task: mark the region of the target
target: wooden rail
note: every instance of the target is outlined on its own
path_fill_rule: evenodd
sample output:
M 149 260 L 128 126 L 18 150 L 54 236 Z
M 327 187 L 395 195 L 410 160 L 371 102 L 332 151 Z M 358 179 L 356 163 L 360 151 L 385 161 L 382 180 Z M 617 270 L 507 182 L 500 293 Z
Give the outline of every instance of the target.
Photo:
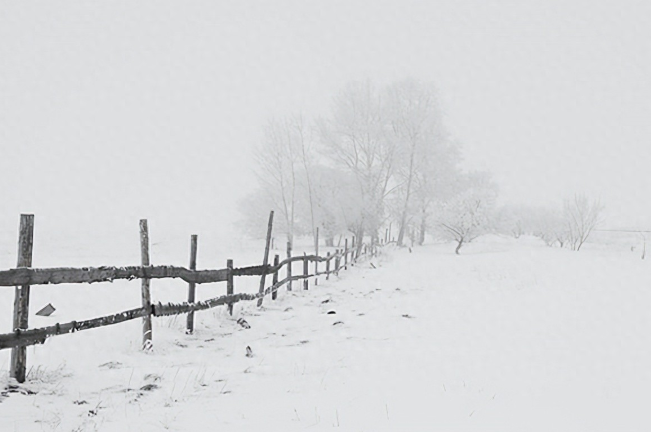
M 0 271 L 0 286 L 32 285 L 65 284 L 110 282 L 117 280 L 180 278 L 186 282 L 200 284 L 226 281 L 228 269 L 212 270 L 191 270 L 181 267 L 163 265 L 159 266 L 95 267 L 71 268 L 47 268 L 43 269 L 21 268 Z M 243 274 L 250 271 L 252 267 L 243 271 Z
M 278 254 L 274 257 L 273 265 L 268 265 L 269 243 L 272 217 L 270 217 L 265 254 L 262 265 L 233 268 L 233 261 L 228 259 L 226 268 L 214 270 L 196 270 L 196 258 L 197 236 L 191 236 L 191 253 L 190 268 L 164 265 L 149 266 L 147 220 L 141 220 L 141 238 L 142 266 L 115 267 L 109 266 L 73 268 L 68 267 L 35 269 L 31 267 L 31 260 L 19 258 L 19 268 L 0 271 L 0 286 L 17 286 L 15 310 L 14 332 L 0 335 L 0 350 L 10 348 L 17 359 L 11 366 L 11 376 L 21 382 L 25 381 L 26 346 L 44 343 L 50 337 L 116 324 L 139 318 L 143 319 L 143 349 L 151 349 L 151 324 L 147 325 L 152 316 L 157 317 L 188 313 L 187 333 L 193 332 L 193 313 L 225 304 L 232 315 L 233 305 L 241 301 L 261 300 L 270 293 L 274 301 L 280 288 L 285 284 L 290 291 L 292 281 L 304 280 L 304 289 L 308 287 L 307 280 L 324 274 L 328 280 L 331 274 L 337 275 L 341 269 L 340 262 L 352 264 L 366 252 L 357 255 L 354 240 L 353 246 L 322 257 L 317 254 L 292 256 L 289 244 L 287 258 L 279 262 Z M 37 285 L 93 283 L 137 279 L 143 280 L 143 303 L 141 307 L 93 319 L 71 322 L 35 329 L 27 329 L 27 319 L 29 303 L 29 286 Z M 149 296 L 149 280 L 177 278 L 189 283 L 188 302 L 176 304 L 151 303 Z M 194 301 L 196 284 L 227 282 L 227 294 L 204 301 Z M 234 293 L 234 280 L 235 276 L 261 276 L 259 293 Z M 24 223 L 33 228 L 33 215 L 22 215 L 20 244 L 32 244 L 30 230 L 22 228 Z M 292 276 L 291 267 L 294 262 L 303 262 L 303 272 Z M 265 288 L 265 276 L 273 276 L 272 285 Z M 326 263 L 325 271 L 319 272 L 317 265 L 320 261 Z M 308 274 L 308 265 L 311 261 L 315 264 L 313 274 Z M 279 273 L 285 267 L 288 275 L 279 281 Z M 369 251 L 373 254 L 376 246 L 371 244 Z

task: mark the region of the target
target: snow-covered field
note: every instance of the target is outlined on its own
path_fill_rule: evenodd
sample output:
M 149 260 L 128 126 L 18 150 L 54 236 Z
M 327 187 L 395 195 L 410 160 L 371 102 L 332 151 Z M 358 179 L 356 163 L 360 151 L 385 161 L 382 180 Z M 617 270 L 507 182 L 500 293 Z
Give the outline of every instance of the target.
M 45 345 L 28 348 L 29 381 L 21 388 L 36 394 L 11 393 L 0 402 L 1 431 L 318 430 L 335 428 L 354 431 L 478 430 L 485 431 L 651 431 L 648 406 L 651 401 L 651 264 L 627 249 L 590 245 L 579 253 L 546 247 L 531 239 L 510 240 L 489 237 L 462 248 L 462 256 L 454 256 L 452 245 L 429 245 L 412 250 L 390 250 L 371 264 L 367 261 L 307 291 L 280 292 L 278 301 L 266 300 L 261 310 L 252 303 L 238 304 L 232 318 L 221 308 L 197 313 L 195 335 L 184 335 L 185 317 L 155 319 L 153 353 L 139 352 L 140 321 L 52 338 Z M 139 306 L 139 282 L 33 288 L 32 311 L 50 301 L 59 309 L 51 318 L 30 317 L 31 327 L 89 317 Z M 227 250 L 238 266 L 259 263 L 262 250 L 260 242 L 209 248 L 200 239 L 199 268 L 223 267 Z M 131 256 L 117 255 L 84 259 L 83 251 L 59 255 L 43 250 L 35 260 L 35 267 L 62 265 L 137 264 L 137 242 Z M 188 254 L 172 254 L 187 249 L 158 244 L 152 238 L 152 263 L 185 265 Z M 184 301 L 186 286 L 180 281 L 152 281 L 154 299 Z M 10 329 L 13 288 L 0 290 L 1 328 Z M 202 298 L 222 294 L 224 284 L 198 287 Z M 8 350 L 0 352 L 1 384 L 7 384 Z M 255 289 L 257 278 L 245 285 L 242 278 L 236 280 L 236 290 Z M 246 330 L 235 322 L 241 316 L 252 326 Z M 2 258 L 3 269 L 13 266 Z M 254 355 L 246 357 L 247 345 Z

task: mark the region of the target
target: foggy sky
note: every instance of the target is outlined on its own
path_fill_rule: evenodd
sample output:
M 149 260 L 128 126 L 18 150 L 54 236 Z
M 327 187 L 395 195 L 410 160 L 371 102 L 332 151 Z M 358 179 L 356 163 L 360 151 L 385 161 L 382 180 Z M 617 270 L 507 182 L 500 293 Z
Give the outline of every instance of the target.
M 190 233 L 209 231 L 235 235 L 223 228 L 237 219 L 236 202 L 254 187 L 251 148 L 262 138 L 261 126 L 270 118 L 299 112 L 308 117 L 327 113 L 331 97 L 350 80 L 369 79 L 379 84 L 408 77 L 433 82 L 438 88 L 449 129 L 463 146 L 466 167 L 491 170 L 500 188 L 502 202 L 556 204 L 577 191 L 600 197 L 608 209 L 606 226 L 651 229 L 651 36 L 650 2 L 556 1 L 201 1 L 21 2 L 0 0 L 0 231 L 15 236 L 20 212 L 36 212 L 38 227 L 71 235 L 84 230 L 115 232 L 129 226 L 136 232 L 138 219 L 145 217 L 156 227 Z

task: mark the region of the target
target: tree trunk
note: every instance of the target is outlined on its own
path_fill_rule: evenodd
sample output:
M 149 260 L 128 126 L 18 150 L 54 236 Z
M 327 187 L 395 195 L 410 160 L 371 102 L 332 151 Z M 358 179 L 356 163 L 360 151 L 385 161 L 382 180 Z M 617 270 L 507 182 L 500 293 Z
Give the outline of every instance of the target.
M 364 232 L 364 228 L 360 226 L 354 233 L 356 239 L 357 253 L 358 257 L 360 255 L 362 250 L 363 244 Z
M 406 213 L 405 215 L 404 213 L 400 223 L 399 235 L 398 233 L 397 244 L 399 246 L 403 246 L 405 232 L 406 226 Z
M 404 204 L 402 211 L 400 223 L 400 229 L 397 244 L 399 246 L 403 246 L 404 233 L 407 220 L 407 215 L 409 206 L 409 202 L 411 193 L 411 187 L 413 178 L 414 168 L 415 146 L 415 142 L 412 142 L 411 149 L 409 170 L 407 182 L 407 187 Z M 412 240 L 412 247 L 413 245 L 413 238 Z
M 459 252 L 463 244 L 464 240 L 463 238 L 459 240 L 458 239 L 458 244 L 455 250 L 455 254 L 457 255 L 461 254 Z
M 420 231 L 419 235 L 418 244 L 422 246 L 423 245 L 425 240 L 426 226 L 426 221 L 424 217 L 423 218 L 421 221 Z

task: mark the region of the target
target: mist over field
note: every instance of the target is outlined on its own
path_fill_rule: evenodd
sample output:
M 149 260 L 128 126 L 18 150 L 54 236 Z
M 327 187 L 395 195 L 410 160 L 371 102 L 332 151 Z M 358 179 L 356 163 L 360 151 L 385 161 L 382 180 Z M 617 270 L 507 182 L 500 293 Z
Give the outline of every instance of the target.
M 141 266 L 139 220 L 148 219 L 151 264 L 188 267 L 190 235 L 198 234 L 198 269 L 223 269 L 231 258 L 237 268 L 263 263 L 269 211 L 275 211 L 268 259 L 316 255 L 315 262 L 281 264 L 274 276 L 309 275 L 308 292 L 297 279 L 292 292 L 282 282 L 273 301 L 266 295 L 273 275 L 235 278 L 235 293 L 263 296 L 264 306 L 242 300 L 231 315 L 223 306 L 197 312 L 195 333 L 185 334 L 186 313 L 153 319 L 153 351 L 142 352 L 140 319 L 73 335 L 53 337 L 27 350 L 27 381 L 20 384 L 9 376 L 10 350 L 3 344 L 12 338 L 14 290 L 9 282 L 0 287 L 0 430 L 202 430 L 209 424 L 222 428 L 385 430 L 649 430 L 642 401 L 651 381 L 648 327 L 649 272 L 646 242 L 651 232 L 651 3 L 628 1 L 308 1 L 118 1 L 0 2 L 0 282 L 15 276 L 20 214 L 35 214 L 33 267 Z M 113 283 L 32 285 L 29 329 L 152 306 L 142 299 L 139 281 L 117 280 Z M 152 279 L 151 302 L 193 303 L 227 295 L 225 282 L 199 284 L 196 301 L 182 279 Z M 48 302 L 57 307 L 52 317 L 34 316 Z M 340 259 L 356 263 L 332 274 Z
M 651 161 L 648 150 L 650 99 L 647 23 L 649 5 L 637 3 L 581 2 L 529 2 L 525 4 L 463 2 L 407 3 L 329 2 L 249 2 L 245 4 L 198 2 L 183 6 L 168 2 L 151 2 L 98 4 L 74 1 L 62 4 L 2 2 L 0 47 L 1 191 L 4 202 L 0 230 L 14 234 L 20 212 L 33 212 L 39 217 L 39 226 L 72 233 L 81 229 L 112 233 L 126 229 L 145 216 L 163 230 L 200 231 L 238 222 L 237 201 L 255 188 L 254 153 L 269 119 L 301 114 L 314 118 L 329 113 L 333 97 L 352 81 L 370 80 L 380 86 L 409 78 L 432 84 L 437 89 L 446 127 L 462 147 L 464 167 L 492 172 L 503 202 L 554 205 L 578 192 L 602 198 L 611 227 L 648 228 L 646 196 L 651 195 L 645 172 Z

